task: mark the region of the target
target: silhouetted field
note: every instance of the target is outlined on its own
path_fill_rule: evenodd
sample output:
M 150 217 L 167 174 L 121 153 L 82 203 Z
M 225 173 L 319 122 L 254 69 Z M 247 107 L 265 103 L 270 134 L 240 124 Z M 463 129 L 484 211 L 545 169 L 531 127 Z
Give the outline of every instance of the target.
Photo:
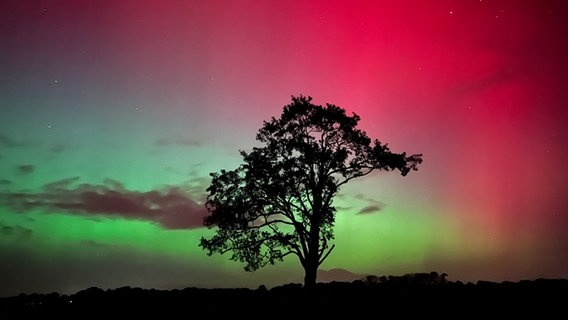
M 117 313 L 135 315 L 181 315 L 180 318 L 194 318 L 199 315 L 222 316 L 247 316 L 251 318 L 280 318 L 284 316 L 301 317 L 306 314 L 332 316 L 350 319 L 355 316 L 378 318 L 387 315 L 404 317 L 417 316 L 435 316 L 459 319 L 477 317 L 490 318 L 498 314 L 510 317 L 514 315 L 531 316 L 540 319 L 566 319 L 568 307 L 568 279 L 540 279 L 515 282 L 498 282 L 479 281 L 475 283 L 467 283 L 447 281 L 439 282 L 425 282 L 401 277 L 381 278 L 375 277 L 351 282 L 340 282 L 318 283 L 314 289 L 304 289 L 301 284 L 288 284 L 268 289 L 262 286 L 256 289 L 239 288 L 227 289 L 208 289 L 191 287 L 183 289 L 161 290 L 126 287 L 104 290 L 94 286 L 71 295 L 49 294 L 24 294 L 0 299 L 0 309 L 3 315 L 51 315 L 80 317 L 98 315 L 113 315 Z

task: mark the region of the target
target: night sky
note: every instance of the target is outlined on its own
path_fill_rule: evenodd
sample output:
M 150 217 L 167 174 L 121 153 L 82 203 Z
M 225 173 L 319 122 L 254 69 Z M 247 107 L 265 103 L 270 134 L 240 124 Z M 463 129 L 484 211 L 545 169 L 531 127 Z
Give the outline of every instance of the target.
M 197 245 L 201 237 L 215 232 L 202 227 L 205 194 L 210 172 L 234 168 L 242 162 L 238 149 L 250 150 L 263 120 L 279 115 L 293 94 L 311 96 L 316 104 L 332 103 L 361 116 L 360 128 L 398 152 L 423 153 L 423 164 L 404 178 L 397 172 L 378 172 L 346 184 L 334 202 L 337 208 L 335 250 L 321 266 L 318 281 L 351 280 L 367 275 L 399 275 L 411 272 L 447 272 L 449 280 L 472 281 L 483 280 L 498 281 L 542 278 L 568 278 L 568 137 L 566 129 L 568 122 L 568 10 L 565 1 L 499 1 L 495 0 L 427 1 L 152 1 L 2 0 L 0 8 L 0 296 L 34 292 L 74 293 L 87 287 L 114 288 L 125 286 L 166 289 L 191 287 L 267 287 L 303 281 L 303 270 L 294 255 L 277 265 L 249 274 L 227 256 L 209 256 Z

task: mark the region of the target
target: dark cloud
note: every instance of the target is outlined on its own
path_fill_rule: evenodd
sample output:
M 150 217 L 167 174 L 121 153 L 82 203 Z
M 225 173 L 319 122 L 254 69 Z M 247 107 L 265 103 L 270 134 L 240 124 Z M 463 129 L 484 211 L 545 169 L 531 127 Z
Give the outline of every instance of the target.
M 203 227 L 203 217 L 208 214 L 205 206 L 192 199 L 186 192 L 177 187 L 168 187 L 161 190 L 153 190 L 144 192 L 128 190 L 119 182 L 112 180 L 108 180 L 102 185 L 83 184 L 73 185 L 79 178 L 74 177 L 45 184 L 39 193 L 26 192 L 0 193 L 0 204 L 19 212 L 34 210 L 65 212 L 73 214 L 92 215 L 152 221 L 167 229 L 186 229 Z
M 0 235 L 7 236 L 13 236 L 17 237 L 21 239 L 26 239 L 31 237 L 33 233 L 31 229 L 26 228 L 19 226 L 14 226 L 6 225 L 0 222 Z
M 22 174 L 28 174 L 33 173 L 34 169 L 35 171 L 35 166 L 33 165 L 20 165 L 16 167 L 17 171 Z
M 360 193 L 355 195 L 355 198 L 368 202 L 368 205 L 359 210 L 358 215 L 367 214 L 372 214 L 377 213 L 383 209 L 386 205 L 386 204 L 378 200 L 368 198 L 364 195 Z
M 74 176 L 76 177 L 72 177 L 63 179 L 48 183 L 43 185 L 42 189 L 46 191 L 55 191 L 59 190 L 63 191 L 68 188 L 75 182 L 79 180 L 79 176 Z
M 185 138 L 181 138 L 177 137 L 179 138 L 162 138 L 155 141 L 155 145 L 164 147 L 171 146 L 182 146 L 186 147 L 190 146 L 200 146 L 202 142 L 193 139 Z
M 361 209 L 357 214 L 361 215 L 362 214 L 372 214 L 377 213 L 383 209 L 384 205 L 378 204 L 372 204 Z
M 186 183 L 184 186 L 184 190 L 193 196 L 202 199 L 206 198 L 206 188 L 204 188 L 204 186 L 208 186 L 211 182 L 211 178 L 209 177 L 197 177 L 193 179 L 191 183 Z
M 45 147 L 47 151 L 48 151 L 54 154 L 59 154 L 69 149 L 70 147 L 62 143 L 45 144 L 37 141 L 25 140 L 19 140 L 19 141 L 8 136 L 0 133 L 0 148 L 12 148 L 35 147 Z
M 37 147 L 42 145 L 42 143 L 38 141 L 32 140 L 18 140 L 4 134 L 0 133 L 0 149 L 5 148 L 3 149 L 14 148 L 22 148 Z
M 0 147 L 13 148 L 22 146 L 22 144 L 7 136 L 2 134 L 0 134 Z
M 8 185 L 12 184 L 12 181 L 5 179 L 0 179 L 0 186 L 3 185 Z
M 8 136 L 0 133 L 0 148 L 15 148 L 26 147 L 35 146 L 39 145 L 39 143 L 35 141 L 23 141 L 21 140 L 19 141 Z
M 102 248 L 113 248 L 113 246 L 111 245 L 101 243 L 91 240 L 83 240 L 85 241 L 81 241 L 81 244 L 87 247 Z

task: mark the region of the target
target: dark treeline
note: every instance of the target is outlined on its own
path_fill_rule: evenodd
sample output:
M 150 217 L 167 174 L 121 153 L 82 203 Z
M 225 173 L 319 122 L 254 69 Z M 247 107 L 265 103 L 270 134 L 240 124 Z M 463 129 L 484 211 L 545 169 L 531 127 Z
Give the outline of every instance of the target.
M 515 282 L 501 282 L 479 281 L 475 283 L 463 283 L 459 281 L 447 281 L 444 275 L 433 272 L 400 276 L 369 277 L 351 282 L 340 282 L 318 283 L 315 288 L 307 290 L 300 284 L 293 283 L 267 289 L 264 285 L 254 289 L 242 288 L 210 289 L 190 287 L 183 289 L 163 290 L 126 287 L 104 290 L 95 286 L 70 295 L 51 294 L 24 294 L 0 299 L 0 310 L 5 314 L 25 315 L 40 314 L 68 315 L 73 317 L 124 312 L 131 314 L 148 314 L 148 312 L 171 313 L 181 312 L 185 315 L 199 314 L 222 315 L 247 315 L 253 318 L 266 318 L 286 316 L 300 316 L 308 313 L 327 315 L 347 314 L 352 315 L 387 314 L 403 316 L 425 315 L 452 316 L 459 318 L 474 316 L 490 316 L 498 313 L 506 315 L 533 315 L 542 318 L 565 316 L 568 309 L 568 279 L 540 279 Z

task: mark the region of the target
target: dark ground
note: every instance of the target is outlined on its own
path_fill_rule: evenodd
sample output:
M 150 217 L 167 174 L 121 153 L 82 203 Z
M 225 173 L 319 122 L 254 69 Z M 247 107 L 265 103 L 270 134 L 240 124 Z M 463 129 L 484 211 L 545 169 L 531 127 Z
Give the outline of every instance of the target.
M 118 315 L 163 317 L 169 314 L 178 318 L 195 318 L 203 316 L 245 316 L 249 318 L 277 318 L 288 317 L 303 318 L 308 315 L 353 319 L 363 316 L 367 318 L 416 318 L 431 317 L 459 319 L 488 318 L 505 315 L 506 319 L 519 316 L 536 319 L 568 319 L 568 279 L 540 279 L 515 282 L 497 282 L 479 281 L 475 283 L 467 283 L 447 281 L 439 282 L 424 282 L 393 277 L 384 279 L 374 278 L 351 282 L 318 283 L 314 289 L 304 289 L 301 284 L 289 284 L 272 288 L 268 291 L 263 285 L 256 289 L 237 288 L 231 289 L 216 289 L 188 288 L 176 290 L 162 290 L 125 287 L 105 290 L 94 287 L 83 290 L 71 295 L 49 294 L 24 294 L 0 299 L 0 317 L 10 315 L 9 319 L 35 315 L 83 318 Z

